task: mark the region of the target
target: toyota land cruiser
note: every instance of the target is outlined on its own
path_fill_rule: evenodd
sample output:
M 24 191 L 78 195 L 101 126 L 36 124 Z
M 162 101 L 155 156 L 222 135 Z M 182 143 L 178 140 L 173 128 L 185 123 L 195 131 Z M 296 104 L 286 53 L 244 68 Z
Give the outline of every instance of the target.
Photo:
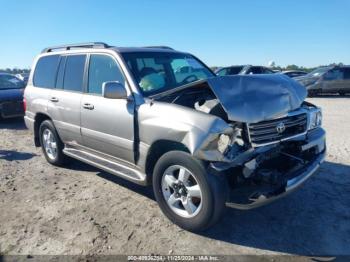
M 203 230 L 218 221 L 226 206 L 242 209 L 254 208 L 286 195 L 298 187 L 318 169 L 325 156 L 325 131 L 321 128 L 322 116 L 320 108 L 304 101 L 307 94 L 305 88 L 293 80 L 283 75 L 217 76 L 203 63 L 193 55 L 166 47 L 120 48 L 101 43 L 86 43 L 45 48 L 35 60 L 25 92 L 26 106 L 25 120 L 27 127 L 33 131 L 35 145 L 41 147 L 48 162 L 54 165 L 63 165 L 68 156 L 82 161 L 121 177 L 142 185 L 152 184 L 156 200 L 164 214 L 172 221 L 183 228 L 193 231 Z

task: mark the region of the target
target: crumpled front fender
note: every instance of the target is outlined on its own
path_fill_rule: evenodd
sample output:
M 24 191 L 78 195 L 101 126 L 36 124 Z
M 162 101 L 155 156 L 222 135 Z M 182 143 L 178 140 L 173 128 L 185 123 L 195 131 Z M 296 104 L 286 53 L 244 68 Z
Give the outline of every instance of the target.
M 190 153 L 197 158 L 209 161 L 221 161 L 225 158 L 217 149 L 217 140 L 220 134 L 232 134 L 234 129 L 221 118 L 178 105 L 161 102 L 155 102 L 141 105 L 138 111 L 139 119 L 139 131 L 140 141 L 150 146 L 157 141 L 162 140 L 168 140 L 178 142 L 186 146 Z

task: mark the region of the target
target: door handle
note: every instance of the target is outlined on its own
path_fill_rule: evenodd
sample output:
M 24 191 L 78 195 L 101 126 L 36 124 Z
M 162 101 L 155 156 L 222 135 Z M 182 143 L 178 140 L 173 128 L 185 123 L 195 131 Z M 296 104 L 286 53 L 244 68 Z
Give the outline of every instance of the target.
M 59 102 L 59 99 L 55 97 L 51 97 L 50 101 L 53 102 Z
M 93 105 L 89 103 L 84 103 L 83 106 L 83 108 L 87 109 L 92 110 L 94 109 L 94 105 Z

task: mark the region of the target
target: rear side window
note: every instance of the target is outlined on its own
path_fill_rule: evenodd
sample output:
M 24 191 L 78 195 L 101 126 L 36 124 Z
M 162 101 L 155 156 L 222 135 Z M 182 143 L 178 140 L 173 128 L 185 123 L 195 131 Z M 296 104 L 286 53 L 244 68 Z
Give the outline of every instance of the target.
M 34 74 L 33 81 L 34 86 L 38 87 L 49 88 L 53 88 L 55 87 L 56 75 L 60 57 L 59 55 L 53 55 L 51 56 L 46 56 L 39 58 L 38 62 L 37 62 Z
M 88 93 L 97 94 L 102 94 L 102 83 L 110 81 L 117 81 L 124 85 L 125 80 L 122 73 L 116 61 L 112 57 L 105 55 L 96 55 L 94 54 L 90 56 L 89 70 L 88 77 Z
M 84 69 L 85 67 L 86 55 L 70 55 L 72 56 L 67 56 L 64 76 L 63 87 L 64 90 L 68 90 L 73 91 L 82 92 L 83 87 Z

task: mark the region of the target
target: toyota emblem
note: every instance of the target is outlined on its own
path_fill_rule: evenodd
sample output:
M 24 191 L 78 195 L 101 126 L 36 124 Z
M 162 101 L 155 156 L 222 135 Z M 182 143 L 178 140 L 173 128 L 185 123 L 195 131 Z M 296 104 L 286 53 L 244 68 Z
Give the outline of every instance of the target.
M 282 122 L 280 123 L 276 126 L 276 131 L 280 134 L 284 132 L 286 128 L 284 123 Z

